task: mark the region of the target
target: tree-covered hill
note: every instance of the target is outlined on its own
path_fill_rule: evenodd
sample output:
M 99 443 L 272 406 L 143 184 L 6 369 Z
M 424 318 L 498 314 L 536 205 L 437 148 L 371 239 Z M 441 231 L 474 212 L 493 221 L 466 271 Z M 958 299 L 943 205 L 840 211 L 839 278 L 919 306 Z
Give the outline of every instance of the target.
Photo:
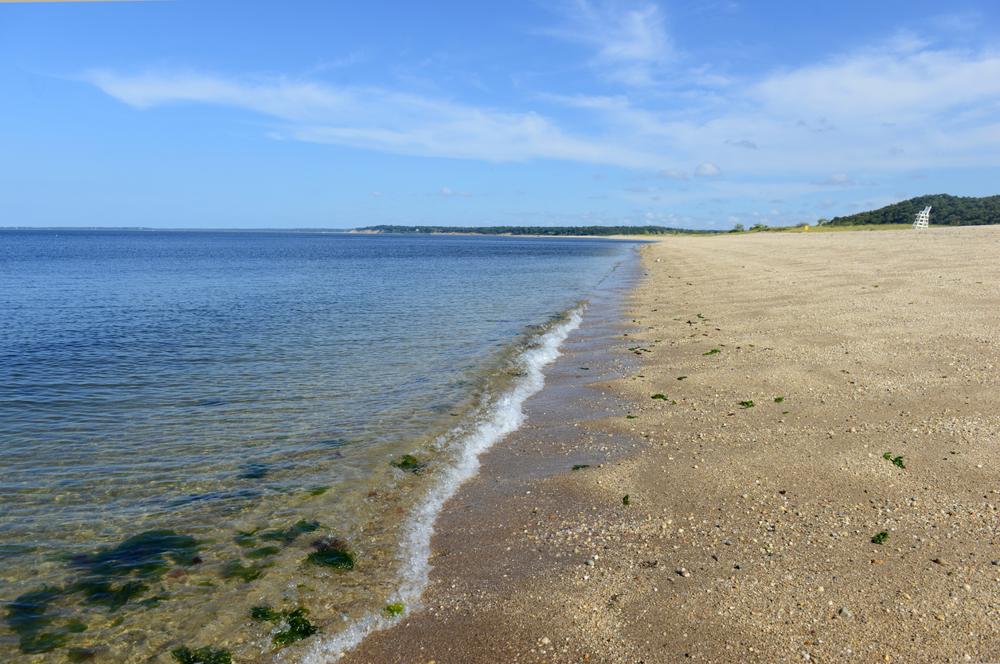
M 831 225 L 904 224 L 912 224 L 917 213 L 928 205 L 932 206 L 930 222 L 932 226 L 939 225 L 971 225 L 1000 224 L 1000 196 L 978 197 L 961 197 L 944 194 L 936 194 L 917 197 L 875 210 L 842 217 L 836 217 L 825 223 Z

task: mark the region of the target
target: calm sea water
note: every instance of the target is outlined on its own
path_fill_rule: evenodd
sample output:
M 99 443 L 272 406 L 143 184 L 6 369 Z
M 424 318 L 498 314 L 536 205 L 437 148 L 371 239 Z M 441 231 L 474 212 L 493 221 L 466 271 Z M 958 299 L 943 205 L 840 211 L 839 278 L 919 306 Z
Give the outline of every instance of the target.
M 223 647 L 248 661 L 270 656 L 287 621 L 248 621 L 249 607 L 266 603 L 281 611 L 305 607 L 322 636 L 342 632 L 398 595 L 407 515 L 461 459 L 461 440 L 497 413 L 499 400 L 538 366 L 524 367 L 524 354 L 629 257 L 634 244 L 598 240 L 440 236 L 385 236 L 303 233 L 0 231 L 0 578 L 7 619 L 0 635 L 0 657 L 44 662 L 56 652 L 103 661 L 171 661 L 169 651 L 179 645 Z M 347 552 L 352 564 L 317 565 L 315 553 Z M 405 453 L 418 465 L 399 463 Z

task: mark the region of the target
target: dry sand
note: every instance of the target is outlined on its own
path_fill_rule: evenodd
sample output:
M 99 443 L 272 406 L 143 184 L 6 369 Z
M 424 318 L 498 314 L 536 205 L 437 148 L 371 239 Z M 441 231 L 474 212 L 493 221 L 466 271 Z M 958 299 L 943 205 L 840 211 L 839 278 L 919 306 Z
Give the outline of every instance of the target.
M 345 662 L 567 662 L 1000 661 L 1000 227 L 908 232 L 762 234 L 716 237 L 672 237 L 642 248 L 645 274 L 627 304 L 628 327 L 598 320 L 569 342 L 568 354 L 552 369 L 551 385 L 529 404 L 529 424 L 485 455 L 483 469 L 445 508 L 434 541 L 434 570 L 423 608 L 389 631 L 373 635 Z M 882 530 L 890 536 L 881 546 L 871 539 Z M 902 455 L 903 469 L 882 457 Z

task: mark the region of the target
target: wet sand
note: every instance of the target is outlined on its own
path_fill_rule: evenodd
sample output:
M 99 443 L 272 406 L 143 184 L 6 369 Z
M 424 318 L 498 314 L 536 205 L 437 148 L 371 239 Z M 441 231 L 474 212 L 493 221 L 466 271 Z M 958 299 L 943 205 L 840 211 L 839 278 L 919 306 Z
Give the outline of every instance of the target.
M 548 387 L 527 403 L 528 424 L 485 454 L 480 475 L 448 503 L 437 524 L 431 580 L 422 608 L 393 628 L 370 636 L 345 662 L 557 662 L 1000 661 L 1000 227 L 981 227 L 911 232 L 764 234 L 712 237 L 672 237 L 643 247 L 645 275 L 626 301 L 623 321 L 597 315 L 567 341 L 565 354 L 549 371 Z

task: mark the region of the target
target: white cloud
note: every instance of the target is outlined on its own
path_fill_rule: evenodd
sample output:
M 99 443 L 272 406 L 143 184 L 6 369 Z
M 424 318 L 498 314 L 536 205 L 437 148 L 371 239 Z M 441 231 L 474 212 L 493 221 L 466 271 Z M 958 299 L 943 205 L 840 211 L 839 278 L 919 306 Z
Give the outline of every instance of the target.
M 676 181 L 698 177 L 698 194 L 729 180 L 781 176 L 772 194 L 858 184 L 884 173 L 936 168 L 1000 166 L 1000 50 L 939 49 L 918 36 L 902 32 L 883 43 L 782 70 L 708 89 L 689 76 L 684 90 L 657 88 L 653 72 L 671 53 L 668 39 L 648 36 L 663 31 L 663 19 L 654 5 L 643 5 L 609 14 L 611 5 L 596 5 L 582 0 L 572 5 L 578 16 L 562 36 L 591 45 L 596 54 L 594 63 L 620 72 L 635 63 L 650 74 L 641 93 L 532 95 L 513 110 L 484 107 L 378 87 L 345 87 L 284 78 L 244 79 L 198 74 L 159 72 L 129 75 L 98 70 L 85 78 L 113 97 L 141 109 L 181 103 L 216 104 L 261 114 L 273 120 L 269 133 L 278 137 L 410 155 L 501 161 L 552 159 L 645 170 Z M 761 188 L 757 182 L 745 192 L 730 188 L 719 195 L 754 193 Z M 616 45 L 624 35 L 636 35 L 636 46 Z M 864 179 L 836 180 L 847 172 Z M 550 110 L 546 115 L 532 107 L 536 105 Z
M 817 181 L 814 183 L 821 186 L 851 186 L 856 184 L 850 176 L 844 173 L 838 173 L 832 175 L 825 179 Z
M 112 97 L 141 110 L 171 104 L 198 103 L 232 107 L 260 113 L 282 122 L 271 134 L 275 136 L 410 155 L 478 159 L 490 161 L 519 161 L 539 158 L 554 159 L 637 168 L 655 168 L 664 159 L 637 146 L 571 135 L 542 115 L 532 111 L 513 112 L 477 107 L 374 87 L 350 88 L 283 79 L 245 81 L 201 74 L 155 73 L 125 75 L 97 70 L 84 77 Z
M 544 31 L 548 35 L 590 47 L 594 53 L 591 64 L 607 78 L 632 86 L 648 86 L 655 82 L 659 70 L 675 57 L 675 50 L 665 28 L 665 19 L 659 6 L 650 2 L 626 3 L 619 1 L 593 2 L 589 0 L 577 0 L 563 6 L 565 25 Z
M 720 175 L 721 171 L 718 166 L 710 162 L 703 162 L 696 167 L 694 174 L 699 177 L 712 177 Z

